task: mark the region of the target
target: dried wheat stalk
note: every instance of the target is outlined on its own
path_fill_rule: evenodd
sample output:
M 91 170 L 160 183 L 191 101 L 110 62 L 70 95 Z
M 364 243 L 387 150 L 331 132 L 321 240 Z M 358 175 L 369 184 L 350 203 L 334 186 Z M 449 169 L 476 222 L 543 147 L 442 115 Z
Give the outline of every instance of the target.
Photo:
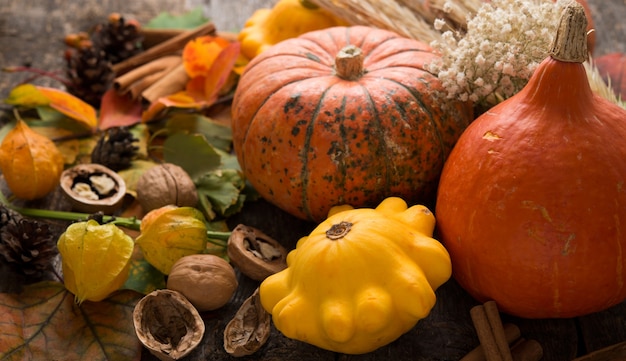
M 406 37 L 418 39 L 425 42 L 429 42 L 439 38 L 439 32 L 435 31 L 431 24 L 427 23 L 424 18 L 415 14 L 412 10 L 401 4 L 393 0 L 311 0 L 319 6 L 326 9 L 335 15 L 354 25 L 365 25 L 394 31 L 399 34 Z
M 425 42 L 429 42 L 440 39 L 441 32 L 434 29 L 433 22 L 436 18 L 443 18 L 452 29 L 464 31 L 468 17 L 475 13 L 481 4 L 481 0 L 368 0 L 311 0 L 316 4 L 352 24 L 364 25 L 376 27 L 394 31 L 401 35 Z M 449 9 L 444 10 L 444 3 L 448 3 Z

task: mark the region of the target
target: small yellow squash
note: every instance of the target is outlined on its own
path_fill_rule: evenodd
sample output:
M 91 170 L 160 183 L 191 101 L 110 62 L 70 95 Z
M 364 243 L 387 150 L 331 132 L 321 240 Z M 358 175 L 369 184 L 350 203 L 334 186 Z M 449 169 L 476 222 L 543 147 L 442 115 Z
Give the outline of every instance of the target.
M 408 208 L 404 200 L 391 196 L 374 209 L 366 208 L 355 209 L 350 206 L 340 206 L 332 208 L 327 219 L 321 223 L 307 236 L 300 239 L 296 247 L 287 257 L 288 268 L 265 279 L 260 286 L 261 304 L 272 316 L 275 327 L 287 337 L 303 341 L 328 350 L 350 354 L 358 354 L 370 352 L 393 341 L 416 325 L 419 320 L 426 317 L 436 302 L 435 290 L 451 277 L 451 263 L 447 250 L 431 236 L 435 225 L 434 215 L 425 206 L 417 205 Z
M 269 47 L 279 42 L 290 38 L 294 38 L 307 32 L 346 24 L 345 22 L 337 18 L 331 13 L 313 3 L 308 0 L 280 0 L 271 8 L 264 8 L 256 10 L 246 22 L 243 29 L 239 32 L 238 39 L 241 43 L 241 52 L 246 58 L 251 59 Z

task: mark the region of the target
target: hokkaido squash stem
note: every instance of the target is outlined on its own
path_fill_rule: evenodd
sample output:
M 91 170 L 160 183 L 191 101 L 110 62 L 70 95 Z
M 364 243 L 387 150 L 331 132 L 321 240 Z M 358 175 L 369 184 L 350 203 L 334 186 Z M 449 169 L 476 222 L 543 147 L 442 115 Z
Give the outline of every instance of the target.
M 86 221 L 93 214 L 64 211 L 57 211 L 41 209 L 21 207 L 16 206 L 9 201 L 1 191 L 0 194 L 0 203 L 6 207 L 11 209 L 19 213 L 23 216 L 70 221 Z M 110 223 L 133 230 L 140 231 L 141 220 L 135 217 L 119 217 L 106 215 L 101 219 L 105 223 Z M 224 232 L 207 230 L 208 242 L 218 246 L 225 247 L 232 232 Z

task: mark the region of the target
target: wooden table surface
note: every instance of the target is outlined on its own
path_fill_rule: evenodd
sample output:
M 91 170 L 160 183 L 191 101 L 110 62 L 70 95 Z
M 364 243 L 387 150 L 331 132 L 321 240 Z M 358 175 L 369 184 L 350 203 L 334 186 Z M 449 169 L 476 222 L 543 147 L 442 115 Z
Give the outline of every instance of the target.
M 63 70 L 63 36 L 89 27 L 112 12 L 119 12 L 143 22 L 163 11 L 177 13 L 199 5 L 204 6 L 207 15 L 217 24 L 218 30 L 237 31 L 256 8 L 274 2 L 270 0 L 190 0 L 185 2 L 166 0 L 81 0 L 1 0 L 0 5 L 0 67 L 31 63 L 33 67 L 50 70 Z M 374 352 L 363 355 L 342 355 L 322 350 L 313 346 L 286 338 L 274 329 L 266 345 L 254 355 L 244 359 L 257 360 L 414 360 L 458 360 L 479 343 L 469 316 L 469 309 L 477 303 L 452 280 L 437 290 L 438 301 L 430 315 L 397 341 Z M 523 337 L 538 340 L 544 348 L 544 361 L 570 360 L 576 357 L 626 340 L 626 302 L 606 311 L 574 319 L 542 320 L 526 320 L 503 315 L 504 322 L 513 322 L 520 327 Z M 230 220 L 233 226 L 240 222 L 259 228 L 291 249 L 299 237 L 308 234 L 314 225 L 296 219 L 262 201 L 247 204 L 243 212 Z M 626 50 L 626 26 L 623 22 L 626 17 L 626 0 L 589 0 L 597 32 L 596 57 L 611 52 Z M 232 302 L 217 312 L 203 314 L 207 326 L 204 341 L 186 360 L 231 360 L 222 347 L 222 336 L 225 325 L 243 301 L 259 284 L 242 276 L 239 288 Z M 0 74 L 0 97 L 4 99 L 12 87 L 29 76 L 22 74 L 6 74 Z M 58 83 L 49 79 L 38 79 L 35 83 L 59 87 Z M 54 207 L 58 206 L 59 198 L 53 196 L 46 201 Z M 0 291 L 7 290 L 7 279 L 0 281 Z M 145 351 L 141 360 L 157 360 Z M 626 359 L 626 354 L 613 360 Z M 10 109 L 3 105 L 0 111 Z

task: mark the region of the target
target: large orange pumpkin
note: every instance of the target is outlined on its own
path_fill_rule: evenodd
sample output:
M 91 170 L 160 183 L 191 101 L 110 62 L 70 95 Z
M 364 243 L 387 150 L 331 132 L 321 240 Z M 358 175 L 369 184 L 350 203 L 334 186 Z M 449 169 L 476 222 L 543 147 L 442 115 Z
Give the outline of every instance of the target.
M 471 106 L 438 98 L 436 92 L 442 88 L 436 76 L 424 70 L 424 65 L 436 59 L 430 47 L 422 42 L 402 37 L 389 31 L 360 26 L 332 28 L 313 32 L 279 43 L 253 59 L 241 76 L 233 102 L 232 120 L 234 148 L 245 175 L 261 196 L 294 216 L 320 222 L 332 206 L 346 203 L 356 207 L 373 206 L 389 196 L 400 196 L 410 203 L 433 201 L 439 176 L 444 162 L 457 139 L 473 118 Z
M 459 139 L 442 172 L 436 207 L 439 237 L 450 253 L 454 276 L 461 286 L 480 301 L 495 300 L 501 310 L 510 314 L 528 318 L 574 317 L 602 310 L 623 301 L 626 294 L 626 111 L 592 93 L 583 63 L 587 56 L 584 14 L 580 5 L 573 3 L 567 9 L 551 56 L 541 63 L 523 90 L 478 117 Z

